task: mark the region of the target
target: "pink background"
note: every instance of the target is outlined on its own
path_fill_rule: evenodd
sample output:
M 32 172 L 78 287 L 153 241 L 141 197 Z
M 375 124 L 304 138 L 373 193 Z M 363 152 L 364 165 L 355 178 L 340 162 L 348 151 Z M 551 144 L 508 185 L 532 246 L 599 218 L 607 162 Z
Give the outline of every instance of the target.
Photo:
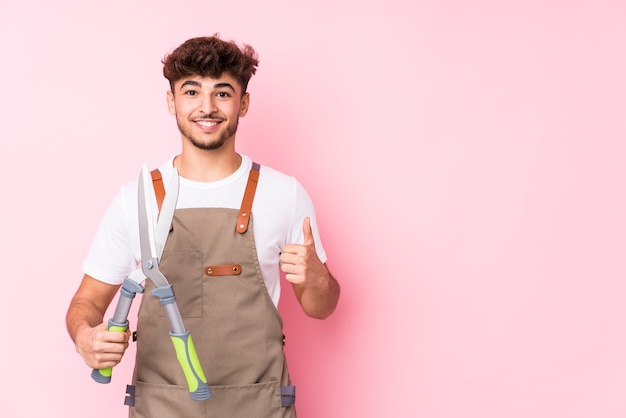
M 2 377 L 0 381 L 0 417 L 124 417 L 123 393 L 133 365 L 131 354 L 116 368 L 111 385 L 97 385 L 65 333 L 64 313 L 82 275 L 81 264 L 102 214 L 121 183 L 135 179 L 144 161 L 154 166 L 180 149 L 174 119 L 167 113 L 160 58 L 189 37 L 220 32 L 224 38 L 251 43 L 260 53 L 261 65 L 250 85 L 252 109 L 240 125 L 239 149 L 256 160 L 298 177 L 314 198 L 331 268 L 342 284 L 343 295 L 335 315 L 323 322 L 306 318 L 295 305 L 291 292 L 285 293 L 280 308 L 285 315 L 291 370 L 297 385 L 301 418 L 392 417 L 457 418 L 626 417 L 626 362 L 625 305 L 626 201 L 624 194 L 626 135 L 626 5 L 619 0 L 555 1 L 337 1 L 112 1 L 105 2 L 2 0 L 0 4 L 2 198 L 0 245 L 2 264 Z

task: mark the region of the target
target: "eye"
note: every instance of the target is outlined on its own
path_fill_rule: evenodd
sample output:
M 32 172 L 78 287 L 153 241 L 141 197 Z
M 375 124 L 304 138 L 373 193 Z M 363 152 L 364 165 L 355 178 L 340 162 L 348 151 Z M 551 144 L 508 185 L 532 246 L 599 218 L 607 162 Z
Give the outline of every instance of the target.
M 184 92 L 185 95 L 193 96 L 197 95 L 197 92 L 193 90 L 189 90 Z
M 215 95 L 219 98 L 228 98 L 232 96 L 227 92 L 223 91 L 224 92 L 219 92 Z

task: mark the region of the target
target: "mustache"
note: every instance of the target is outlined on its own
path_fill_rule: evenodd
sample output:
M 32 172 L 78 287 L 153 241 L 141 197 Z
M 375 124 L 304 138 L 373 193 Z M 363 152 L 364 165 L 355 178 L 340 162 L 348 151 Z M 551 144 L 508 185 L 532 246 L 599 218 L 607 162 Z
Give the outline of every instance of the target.
M 216 113 L 211 113 L 207 115 L 205 114 L 198 117 L 194 118 L 194 120 L 218 120 L 222 121 L 225 119 Z

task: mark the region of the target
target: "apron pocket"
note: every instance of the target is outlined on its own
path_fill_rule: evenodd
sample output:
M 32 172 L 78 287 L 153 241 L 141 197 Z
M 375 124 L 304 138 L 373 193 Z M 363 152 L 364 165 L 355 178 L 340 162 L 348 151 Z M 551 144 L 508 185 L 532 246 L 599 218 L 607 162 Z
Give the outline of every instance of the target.
M 211 386 L 210 388 L 213 394 L 207 405 L 208 416 L 218 418 L 275 418 L 282 417 L 282 412 L 279 383 L 277 382 L 262 383 L 246 385 L 235 385 Z M 214 407 L 210 402 L 211 400 L 215 400 Z
M 203 273 L 202 252 L 171 252 L 169 251 L 164 253 L 159 266 L 162 272 L 173 287 L 178 307 L 183 318 L 198 318 L 202 317 L 203 309 Z M 163 309 L 161 309 L 160 316 L 165 316 Z
M 210 386 L 213 397 L 203 401 L 195 401 L 191 399 L 187 386 L 162 385 L 136 381 L 135 407 L 131 407 L 131 415 L 135 418 L 174 418 L 178 417 L 191 418 L 276 418 L 283 417 L 285 410 L 281 405 L 280 386 L 278 382 L 270 382 L 246 385 L 234 385 Z
M 130 416 L 134 418 L 152 418 L 156 417 L 165 418 L 205 418 L 207 408 L 206 401 L 195 401 L 191 399 L 187 385 L 186 386 L 156 384 L 138 381 L 135 384 L 135 403 L 134 407 L 130 407 Z

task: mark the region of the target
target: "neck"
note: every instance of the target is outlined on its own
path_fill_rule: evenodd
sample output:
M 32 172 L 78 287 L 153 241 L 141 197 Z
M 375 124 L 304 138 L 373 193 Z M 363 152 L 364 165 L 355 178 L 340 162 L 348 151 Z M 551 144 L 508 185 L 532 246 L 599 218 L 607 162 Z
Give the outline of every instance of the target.
M 222 149 L 209 151 L 191 152 L 187 152 L 183 149 L 180 155 L 176 156 L 173 163 L 177 169 L 181 177 L 194 181 L 203 182 L 208 182 L 217 181 L 227 177 L 234 173 L 240 166 L 243 158 L 233 150 Z

